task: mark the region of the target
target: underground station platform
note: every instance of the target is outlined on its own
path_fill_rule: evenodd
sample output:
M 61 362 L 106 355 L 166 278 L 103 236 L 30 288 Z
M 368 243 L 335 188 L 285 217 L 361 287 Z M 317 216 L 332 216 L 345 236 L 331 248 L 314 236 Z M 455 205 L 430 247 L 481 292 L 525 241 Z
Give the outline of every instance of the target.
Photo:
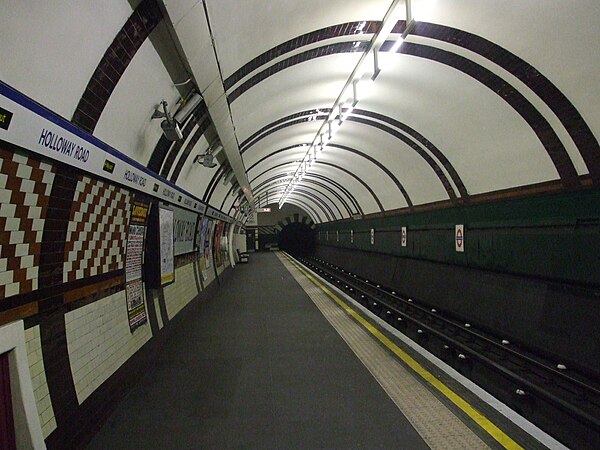
M 285 252 L 251 253 L 250 263 L 237 266 L 216 297 L 192 302 L 176 317 L 172 332 L 164 336 L 159 357 L 107 420 L 87 448 L 92 449 L 121 448 L 125 449 L 154 448 L 400 448 L 404 449 L 563 448 L 559 443 L 516 414 L 498 411 L 498 404 L 482 394 L 467 381 L 414 344 L 410 344 L 380 319 Z

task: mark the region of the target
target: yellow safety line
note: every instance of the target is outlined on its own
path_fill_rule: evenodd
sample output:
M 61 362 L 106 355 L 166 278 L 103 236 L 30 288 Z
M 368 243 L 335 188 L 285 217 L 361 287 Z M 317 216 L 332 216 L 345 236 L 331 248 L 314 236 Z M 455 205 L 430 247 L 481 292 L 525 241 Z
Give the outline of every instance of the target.
M 516 450 L 518 449 L 524 449 L 501 430 L 486 417 L 472 406 L 465 400 L 449 388 L 428 371 L 415 360 L 401 349 L 388 338 L 361 316 L 345 302 L 338 297 L 319 281 L 306 271 L 288 255 L 284 253 L 290 262 L 350 315 L 415 372 L 419 375 L 464 412 L 483 429 L 506 449 Z

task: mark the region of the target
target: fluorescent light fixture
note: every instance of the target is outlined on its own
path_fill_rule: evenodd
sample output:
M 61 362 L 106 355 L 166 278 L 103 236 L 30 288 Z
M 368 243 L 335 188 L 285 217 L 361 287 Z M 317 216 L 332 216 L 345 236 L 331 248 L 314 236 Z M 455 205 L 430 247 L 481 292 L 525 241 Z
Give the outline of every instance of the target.
M 381 71 L 379 64 L 378 58 L 379 50 L 380 47 L 373 49 L 373 65 L 374 65 L 373 70 L 373 74 L 370 79 L 374 82 L 377 77 Z
M 321 125 L 305 155 L 304 159 L 299 164 L 295 172 L 294 179 L 288 186 L 293 188 L 297 183 L 297 176 L 300 174 L 304 175 L 308 169 L 313 164 L 313 160 L 310 156 L 311 149 L 315 149 L 315 160 L 318 151 L 322 151 L 338 130 L 341 125 L 353 111 L 358 101 L 367 96 L 375 80 L 381 71 L 379 63 L 379 50 L 386 41 L 401 16 L 400 4 L 404 3 L 406 10 L 406 18 L 407 26 L 402 36 L 397 39 L 392 47 L 391 52 L 396 52 L 400 47 L 404 39 L 414 25 L 411 10 L 411 0 L 393 0 L 382 20 L 378 30 L 369 42 L 365 51 L 360 58 L 339 95 L 335 100 L 326 119 Z M 356 29 L 356 33 L 362 34 L 367 22 L 362 22 Z M 354 41 L 353 48 L 359 48 L 360 42 Z M 373 59 L 372 72 L 369 66 L 371 55 Z M 368 70 L 369 75 L 365 79 L 364 77 Z M 283 204 L 286 198 L 284 194 L 282 201 Z M 352 95 L 349 94 L 348 90 L 352 89 Z M 350 102 L 352 106 L 347 106 Z
M 397 52 L 404 41 L 404 38 L 401 36 L 399 36 L 396 41 L 392 47 L 389 51 L 389 53 L 395 53 Z

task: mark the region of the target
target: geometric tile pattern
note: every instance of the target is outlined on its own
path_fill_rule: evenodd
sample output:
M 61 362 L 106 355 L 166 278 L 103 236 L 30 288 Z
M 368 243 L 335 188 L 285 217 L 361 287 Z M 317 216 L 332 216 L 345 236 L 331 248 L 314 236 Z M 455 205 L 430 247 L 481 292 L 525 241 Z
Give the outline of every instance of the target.
M 19 151 L 10 151 L 0 148 L 0 299 L 30 292 L 38 288 L 38 278 L 40 249 L 48 205 L 48 201 L 54 179 L 54 167 L 50 164 L 34 159 Z
M 66 237 L 63 282 L 73 281 L 124 268 L 124 260 L 128 223 L 130 211 L 131 194 L 126 190 L 111 184 L 85 176 L 81 176 L 77 184 Z

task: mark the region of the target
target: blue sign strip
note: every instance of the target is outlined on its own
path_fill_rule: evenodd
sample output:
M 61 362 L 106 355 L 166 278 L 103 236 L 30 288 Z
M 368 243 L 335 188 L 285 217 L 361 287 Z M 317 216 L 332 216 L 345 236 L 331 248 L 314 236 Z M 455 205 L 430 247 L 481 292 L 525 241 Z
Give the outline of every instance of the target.
M 38 115 L 95 146 L 105 151 L 115 157 L 133 166 L 146 174 L 151 178 L 166 184 L 175 190 L 190 197 L 199 203 L 207 206 L 206 214 L 211 215 L 209 209 L 221 214 L 233 221 L 233 218 L 222 212 L 208 205 L 203 201 L 194 195 L 182 189 L 170 181 L 153 172 L 135 160 L 130 158 L 99 139 L 82 130 L 64 118 L 16 90 L 0 80 L 0 94 Z

